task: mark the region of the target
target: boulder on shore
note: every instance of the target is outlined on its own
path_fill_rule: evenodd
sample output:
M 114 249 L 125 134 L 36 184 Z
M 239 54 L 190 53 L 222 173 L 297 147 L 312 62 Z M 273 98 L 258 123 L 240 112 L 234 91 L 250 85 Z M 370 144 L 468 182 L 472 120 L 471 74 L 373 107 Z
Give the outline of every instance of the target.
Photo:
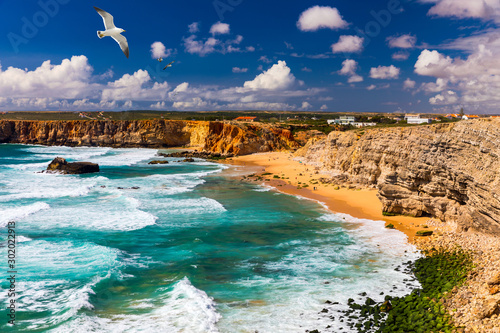
M 65 174 L 82 174 L 99 172 L 100 170 L 98 164 L 87 162 L 68 162 L 63 158 L 57 157 L 47 166 L 47 171 L 57 172 Z

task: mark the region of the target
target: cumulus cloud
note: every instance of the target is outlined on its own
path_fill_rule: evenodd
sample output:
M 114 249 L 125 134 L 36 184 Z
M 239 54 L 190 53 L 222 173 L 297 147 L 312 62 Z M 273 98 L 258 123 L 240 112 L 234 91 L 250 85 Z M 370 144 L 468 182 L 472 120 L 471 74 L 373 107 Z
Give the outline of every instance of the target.
M 151 46 L 151 54 L 153 59 L 164 58 L 166 58 L 173 54 L 173 49 L 169 49 L 167 50 L 165 46 L 162 42 L 154 42 Z
M 403 85 L 403 89 L 407 90 L 415 88 L 416 84 L 416 83 L 417 82 L 412 80 L 408 78 L 404 81 Z
M 454 91 L 448 90 L 429 99 L 429 103 L 433 105 L 446 105 L 453 104 L 457 103 L 459 99 L 457 95 Z
M 218 22 L 214 24 L 213 24 L 210 29 L 210 33 L 213 35 L 220 34 L 227 34 L 230 32 L 230 28 L 229 24 Z
M 308 110 L 312 108 L 313 107 L 309 102 L 305 101 L 302 103 L 301 110 Z
M 374 79 L 396 79 L 398 78 L 401 70 L 393 65 L 389 65 L 391 66 L 379 66 L 375 68 L 371 68 L 370 73 L 370 77 Z
M 341 70 L 338 73 L 341 75 L 349 76 L 348 83 L 351 83 L 362 82 L 364 78 L 356 74 L 356 72 L 358 68 L 358 64 L 355 60 L 349 59 L 345 59 L 347 60 L 343 61 Z
M 261 74 L 257 76 L 254 80 L 245 82 L 243 87 L 255 90 L 259 89 L 274 90 L 286 89 L 292 86 L 295 82 L 295 78 L 290 69 L 287 65 L 285 61 L 278 61 L 278 63 L 274 65 L 268 70 Z
M 368 86 L 366 89 L 370 91 L 376 89 L 376 85 L 372 84 L 373 85 Z
M 198 22 L 194 22 L 188 26 L 188 28 L 189 32 L 193 34 L 199 32 L 199 24 Z
M 334 30 L 339 29 L 343 29 L 348 27 L 348 23 L 344 21 L 337 8 L 330 7 L 326 6 L 315 6 L 306 10 L 301 14 L 297 23 L 297 27 L 302 31 L 316 31 L 323 28 L 326 28 Z
M 248 68 L 245 68 L 233 67 L 232 70 L 233 73 L 246 73 L 248 70 Z
M 325 111 L 328 110 L 328 106 L 325 104 L 321 106 L 320 109 L 321 111 Z
M 132 75 L 126 74 L 116 81 L 108 83 L 108 87 L 102 90 L 102 99 L 105 100 L 131 100 L 129 99 L 146 101 L 153 100 L 162 100 L 166 98 L 169 87 L 167 82 L 160 83 L 158 82 L 151 84 L 152 79 L 147 71 L 139 70 Z
M 50 60 L 43 62 L 41 66 L 32 71 L 11 67 L 4 71 L 0 66 L 0 95 L 12 97 L 44 97 L 76 99 L 91 96 L 93 90 L 98 88 L 98 85 L 91 83 L 93 68 L 89 65 L 87 57 L 83 56 L 74 56 L 70 59 L 66 59 L 62 60 L 61 64 L 53 65 Z
M 389 37 L 386 39 L 390 48 L 400 48 L 407 49 L 415 47 L 415 46 L 417 39 L 416 37 L 408 34 L 404 35 L 402 35 L 398 37 L 395 36 Z
M 244 39 L 242 35 L 238 35 L 233 39 L 228 39 L 224 40 L 215 38 L 215 35 L 229 34 L 229 25 L 227 24 L 218 22 L 211 27 L 210 32 L 213 37 L 203 38 L 199 38 L 196 34 L 191 32 L 193 29 L 189 26 L 191 35 L 183 38 L 183 42 L 185 51 L 191 54 L 197 54 L 202 57 L 212 53 L 219 53 L 223 54 L 241 52 L 254 52 L 255 48 L 252 46 L 248 46 L 241 49 L 240 45 Z
M 337 43 L 331 45 L 332 51 L 334 53 L 358 53 L 363 50 L 363 46 L 364 38 L 358 36 L 352 35 L 341 35 Z
M 434 4 L 429 11 L 427 15 L 443 17 L 454 17 L 462 19 L 472 18 L 488 20 L 491 19 L 498 21 L 500 14 L 500 2 L 497 0 L 419 0 L 423 3 L 430 3 Z
M 458 98 L 460 103 L 468 106 L 481 107 L 482 112 L 494 111 L 498 110 L 497 105 L 500 100 L 500 59 L 497 52 L 495 43 L 488 45 L 481 44 L 465 59 L 459 57 L 452 58 L 437 51 L 423 50 L 415 64 L 415 72 L 420 75 L 433 77 L 437 78 L 436 83 L 428 83 L 422 86 L 422 89 L 428 92 L 434 92 L 441 91 L 445 89 L 454 89 L 448 91 L 457 91 L 461 92 L 451 97 L 443 94 L 436 96 L 432 99 L 434 104 L 454 103 L 453 101 Z

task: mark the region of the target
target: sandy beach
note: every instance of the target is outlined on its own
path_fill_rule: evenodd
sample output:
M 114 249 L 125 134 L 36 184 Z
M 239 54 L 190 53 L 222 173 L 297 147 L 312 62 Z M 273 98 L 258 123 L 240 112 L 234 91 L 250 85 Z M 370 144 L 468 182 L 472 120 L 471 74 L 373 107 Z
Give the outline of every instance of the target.
M 256 174 L 262 176 L 263 181 L 256 177 L 246 179 L 250 181 L 262 182 L 284 193 L 300 196 L 324 203 L 332 211 L 338 213 L 345 213 L 357 218 L 376 220 L 382 220 L 389 224 L 393 224 L 395 228 L 405 233 L 412 243 L 418 230 L 433 230 L 431 226 L 427 228 L 422 228 L 429 219 L 425 217 L 419 218 L 403 216 L 383 216 L 382 211 L 382 205 L 376 195 L 377 191 L 373 189 L 349 189 L 345 187 L 338 187 L 328 184 L 322 184 L 316 181 L 322 177 L 330 177 L 316 171 L 314 167 L 303 163 L 289 152 L 271 152 L 240 156 L 228 159 L 224 163 L 235 165 L 242 165 L 255 168 Z

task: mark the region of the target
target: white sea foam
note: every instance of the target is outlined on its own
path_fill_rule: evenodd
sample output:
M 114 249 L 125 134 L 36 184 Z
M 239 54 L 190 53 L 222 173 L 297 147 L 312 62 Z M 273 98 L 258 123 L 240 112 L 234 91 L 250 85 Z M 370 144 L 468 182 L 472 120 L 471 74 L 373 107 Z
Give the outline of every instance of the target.
M 0 227 L 2 228 L 6 226 L 8 222 L 13 221 L 18 221 L 22 220 L 31 215 L 41 211 L 49 209 L 51 207 L 47 203 L 41 202 L 37 202 L 31 205 L 23 206 L 19 206 L 12 208 L 2 209 L 0 212 Z
M 19 243 L 32 241 L 32 239 L 28 237 L 23 236 L 19 235 L 21 236 L 17 236 L 17 242 Z
M 94 156 L 87 159 L 90 162 L 97 163 L 101 166 L 130 166 L 138 163 L 144 161 L 148 160 L 156 156 L 157 151 L 156 149 L 134 148 L 124 148 L 122 149 L 113 149 L 110 153 L 103 156 Z
M 224 213 L 226 210 L 223 205 L 216 200 L 204 197 L 200 198 L 192 199 L 179 199 L 165 198 L 161 200 L 155 200 L 149 203 L 152 209 L 156 209 L 157 213 L 163 213 L 179 215 L 208 214 Z
M 317 232 L 322 236 L 284 242 L 277 247 L 288 253 L 276 261 L 256 261 L 251 259 L 245 264 L 257 275 L 234 282 L 239 288 L 258 289 L 265 295 L 264 299 L 251 299 L 244 303 L 230 306 L 225 304 L 221 310 L 224 316 L 218 325 L 222 332 L 268 332 L 271 326 L 273 332 L 280 333 L 301 331 L 317 329 L 322 332 L 355 332 L 338 320 L 343 314 L 339 312 L 347 309 L 347 300 L 352 297 L 359 303 L 366 299 L 358 294 L 366 292 L 367 296 L 378 302 L 383 301 L 385 295 L 402 296 L 410 293 L 412 289 L 419 287 L 418 281 L 403 281 L 413 277 L 393 269 L 404 262 L 416 260 L 420 256 L 413 245 L 408 244 L 405 235 L 397 231 L 385 229 L 383 222 L 357 219 L 345 214 L 325 214 L 319 220 L 346 223 L 348 228 L 342 228 L 338 223 L 329 228 Z M 330 306 L 325 304 L 326 299 L 341 304 Z M 327 315 L 320 312 L 325 308 L 329 309 Z M 334 316 L 337 320 L 331 320 L 329 316 Z
M 184 278 L 177 283 L 171 291 L 164 291 L 162 296 L 155 302 L 159 303 L 149 312 L 139 315 L 129 314 L 115 315 L 110 318 L 106 318 L 81 314 L 66 324 L 50 331 L 52 333 L 85 333 L 90 331 L 95 332 L 110 333 L 127 332 L 131 333 L 140 332 L 160 332 L 179 333 L 183 332 L 198 333 L 219 333 L 216 325 L 222 316 L 217 311 L 215 301 L 203 291 L 194 287 L 188 279 Z M 145 300 L 141 302 L 132 304 L 129 308 L 136 309 L 148 310 L 151 300 Z
M 59 242 L 50 242 L 42 240 L 30 240 L 32 241 L 19 243 L 17 249 L 19 256 L 17 262 L 17 269 L 22 272 L 22 277 L 17 283 L 18 294 L 17 301 L 18 307 L 30 312 L 50 312 L 51 316 L 35 319 L 27 319 L 24 323 L 29 325 L 29 329 L 41 329 L 51 327 L 75 317 L 81 309 L 94 309 L 90 301 L 90 295 L 94 294 L 93 288 L 102 280 L 110 278 L 112 274 L 116 274 L 123 265 L 119 257 L 123 254 L 118 250 L 90 243 L 83 243 L 67 241 Z M 2 292 L 0 296 L 0 303 L 4 302 L 7 294 Z
M 38 228 L 44 229 L 57 228 L 72 228 L 90 230 L 111 230 L 128 231 L 137 230 L 156 223 L 157 217 L 151 213 L 141 210 L 141 202 L 134 198 L 123 195 L 120 195 L 109 199 L 87 203 L 83 203 L 53 207 L 51 211 L 45 214 L 44 213 L 36 217 L 45 222 L 41 224 L 34 220 L 27 220 L 26 223 L 31 223 Z

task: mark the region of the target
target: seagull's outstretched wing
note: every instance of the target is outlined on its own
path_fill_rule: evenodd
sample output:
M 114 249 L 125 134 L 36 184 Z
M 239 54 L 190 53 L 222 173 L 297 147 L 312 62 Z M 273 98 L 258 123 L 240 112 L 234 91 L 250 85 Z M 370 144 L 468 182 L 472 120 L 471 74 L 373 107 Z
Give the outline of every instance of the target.
M 99 14 L 103 19 L 106 30 L 112 29 L 115 28 L 114 22 L 113 20 L 113 16 L 107 12 L 99 8 L 94 6 L 94 8 Z
M 171 62 L 164 67 L 163 70 L 165 70 L 167 68 L 172 67 L 172 64 L 176 61 L 173 61 Z
M 120 46 L 127 58 L 129 57 L 129 48 L 127 40 L 123 35 L 119 34 L 116 34 L 111 36 Z

